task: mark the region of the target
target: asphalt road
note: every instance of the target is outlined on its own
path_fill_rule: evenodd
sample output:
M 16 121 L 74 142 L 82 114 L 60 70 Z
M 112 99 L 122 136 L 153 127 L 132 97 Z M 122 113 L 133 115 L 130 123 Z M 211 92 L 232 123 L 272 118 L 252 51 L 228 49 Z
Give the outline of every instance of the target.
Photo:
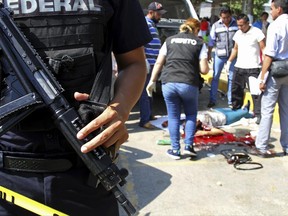
M 130 173 L 125 186 L 121 189 L 138 210 L 137 215 L 146 216 L 242 216 L 270 216 L 274 215 L 281 216 L 288 215 L 288 156 L 282 157 L 279 141 L 279 125 L 273 125 L 270 146 L 279 153 L 276 158 L 262 158 L 251 156 L 253 162 L 258 162 L 263 165 L 263 169 L 251 170 L 236 170 L 232 164 L 228 164 L 226 159 L 220 152 L 224 149 L 241 149 L 245 147 L 234 145 L 202 146 L 196 149 L 199 155 L 195 158 L 185 157 L 176 161 L 170 158 L 165 154 L 170 145 L 157 145 L 156 140 L 161 139 L 169 139 L 168 133 L 163 130 L 147 130 L 139 127 L 139 110 L 137 105 L 131 113 L 127 126 L 130 134 L 129 140 L 122 146 L 118 163 L 119 167 L 126 167 Z M 238 136 L 242 136 L 253 130 L 257 130 L 257 126 L 252 120 L 236 126 L 224 129 Z M 161 94 L 155 97 L 153 107 L 154 115 L 166 115 L 166 109 Z M 199 101 L 199 110 L 205 109 L 208 102 L 208 87 L 203 88 Z M 219 94 L 218 107 L 225 107 L 227 103 L 226 99 Z M 121 209 L 120 214 L 124 216 L 125 212 Z

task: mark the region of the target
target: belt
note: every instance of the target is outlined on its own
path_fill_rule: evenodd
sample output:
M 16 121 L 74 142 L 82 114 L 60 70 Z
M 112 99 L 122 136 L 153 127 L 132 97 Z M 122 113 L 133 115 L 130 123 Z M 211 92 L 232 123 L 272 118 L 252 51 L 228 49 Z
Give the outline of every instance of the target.
M 61 159 L 63 158 L 57 159 L 51 159 L 35 158 L 17 157 L 13 156 L 1 155 L 0 157 L 2 156 L 1 161 L 0 168 L 13 171 L 32 172 L 37 173 L 58 172 L 63 172 L 68 170 L 74 166 L 74 163 L 68 159 Z

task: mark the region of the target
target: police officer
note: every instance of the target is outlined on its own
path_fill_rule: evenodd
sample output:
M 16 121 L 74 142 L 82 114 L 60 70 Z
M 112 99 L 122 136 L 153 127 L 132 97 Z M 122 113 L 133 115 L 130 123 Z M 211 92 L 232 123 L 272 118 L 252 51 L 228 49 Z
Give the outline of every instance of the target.
M 80 2 L 75 0 L 61 1 L 45 1 L 32 0 L 20 1 L 3 0 L 4 5 L 13 9 L 15 21 L 53 72 L 65 91 L 66 98 L 78 109 L 78 101 L 87 99 L 98 71 L 104 68 L 111 74 L 111 50 L 115 54 L 120 72 L 115 85 L 115 93 L 108 106 L 103 113 L 82 129 L 77 135 L 77 139 L 82 139 L 105 124 L 105 130 L 81 147 L 81 152 L 86 153 L 101 145 L 108 147 L 115 144 L 117 149 L 128 137 L 128 133 L 124 124 L 128 117 L 130 111 L 137 101 L 141 93 L 146 75 L 145 53 L 142 46 L 150 41 L 151 37 L 140 6 L 137 0 L 84 0 Z M 70 215 L 118 215 L 118 205 L 114 196 L 100 185 L 96 189 L 87 185 L 89 171 L 83 164 L 64 137 L 54 126 L 50 114 L 44 107 L 33 113 L 10 130 L 0 137 L 0 173 L 1 185 L 51 207 Z M 33 166 L 20 169 L 16 167 L 6 167 L 3 161 L 7 161 L 12 157 L 20 164 L 24 159 L 32 163 L 44 161 L 46 165 L 45 170 L 34 170 Z M 26 211 L 0 199 L 0 215 L 30 215 Z M 69 161 L 73 167 L 66 167 L 61 161 Z M 53 172 L 55 167 L 63 167 L 57 172 Z

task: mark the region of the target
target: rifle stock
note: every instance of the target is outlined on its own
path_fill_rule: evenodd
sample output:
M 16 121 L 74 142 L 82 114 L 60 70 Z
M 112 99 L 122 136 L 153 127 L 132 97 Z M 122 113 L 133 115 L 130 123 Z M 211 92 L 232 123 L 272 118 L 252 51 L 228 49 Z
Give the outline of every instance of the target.
M 18 116 L 16 111 L 37 103 L 36 109 L 44 104 L 50 110 L 56 125 L 88 168 L 93 176 L 96 177 L 105 188 L 113 193 L 128 215 L 136 214 L 136 210 L 129 201 L 119 189 L 118 185 L 122 186 L 126 182 L 125 178 L 127 173 L 125 170 L 120 170 L 114 163 L 104 147 L 98 147 L 89 153 L 83 154 L 79 148 L 98 134 L 91 134 L 86 138 L 80 141 L 75 137 L 78 132 L 84 125 L 76 109 L 72 107 L 63 95 L 63 89 L 49 70 L 38 54 L 23 34 L 14 23 L 12 17 L 11 9 L 5 8 L 1 3 L 0 8 L 0 37 L 1 59 L 4 63 L 2 67 L 6 74 L 9 72 L 8 76 L 14 73 L 19 87 L 14 87 L 8 78 L 8 88 L 12 88 L 12 91 L 20 92 L 18 96 L 19 103 L 16 106 L 12 96 L 8 100 L 12 99 L 8 104 L 14 108 L 13 115 Z M 15 120 L 2 130 L 2 134 L 30 113 L 27 114 Z M 33 96 L 31 100 L 27 102 L 24 107 L 22 98 L 29 94 Z M 0 113 L 7 110 L 7 101 L 1 102 Z M 9 116 L 9 111 L 6 115 Z

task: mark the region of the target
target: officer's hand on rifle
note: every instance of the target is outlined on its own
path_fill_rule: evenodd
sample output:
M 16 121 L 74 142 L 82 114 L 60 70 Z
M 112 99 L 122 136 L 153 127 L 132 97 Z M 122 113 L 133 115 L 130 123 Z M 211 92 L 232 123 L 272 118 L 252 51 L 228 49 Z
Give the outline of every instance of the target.
M 117 152 L 121 144 L 125 142 L 128 138 L 128 132 L 124 121 L 118 113 L 112 103 L 104 111 L 104 112 L 89 123 L 78 132 L 77 137 L 79 139 L 84 139 L 87 135 L 96 130 L 102 127 L 103 131 L 80 148 L 83 153 L 86 153 L 92 150 L 101 145 L 107 148 L 115 144 L 116 152 Z M 79 101 L 87 100 L 89 96 L 88 94 L 84 94 L 77 92 L 74 95 L 75 99 Z

